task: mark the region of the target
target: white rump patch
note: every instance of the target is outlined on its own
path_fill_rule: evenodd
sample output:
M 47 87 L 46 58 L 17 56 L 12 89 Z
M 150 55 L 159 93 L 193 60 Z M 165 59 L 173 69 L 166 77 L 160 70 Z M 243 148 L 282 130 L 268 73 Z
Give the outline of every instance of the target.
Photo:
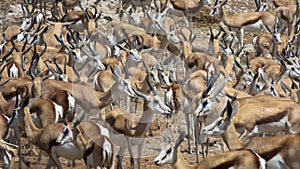
M 54 102 L 50 101 L 53 103 L 55 110 L 56 115 L 55 118 L 55 123 L 57 123 L 59 119 L 59 118 L 63 118 L 63 110 L 62 106 L 59 105 Z
M 67 91 L 68 97 L 68 102 L 69 110 L 67 111 L 71 111 L 73 113 L 75 110 L 75 103 L 76 105 L 75 98 L 68 92 Z
M 19 71 L 15 64 L 16 63 L 13 63 L 11 68 L 10 69 L 10 77 L 13 78 L 17 78 L 18 76 L 18 71 Z

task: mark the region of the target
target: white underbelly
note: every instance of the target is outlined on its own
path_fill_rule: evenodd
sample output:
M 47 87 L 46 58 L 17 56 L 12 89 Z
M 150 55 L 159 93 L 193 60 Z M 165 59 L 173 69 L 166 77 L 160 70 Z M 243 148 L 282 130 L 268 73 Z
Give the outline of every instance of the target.
M 288 120 L 288 117 L 285 117 L 280 120 L 276 122 L 263 124 L 259 125 L 257 125 L 257 128 L 258 132 L 263 133 L 272 133 L 279 132 L 283 131 L 287 129 L 287 126 L 290 126 L 290 124 Z
M 53 146 L 54 150 L 55 148 L 55 152 L 56 152 L 58 157 L 63 157 L 70 160 L 82 159 L 82 154 L 78 147 L 76 146 L 72 143 L 65 143 L 65 144 L 58 146 Z
M 278 154 L 275 156 L 267 162 L 267 168 L 270 169 L 281 169 L 286 167 L 285 163 L 283 159 L 280 154 Z
M 263 27 L 263 22 L 260 20 L 252 24 L 247 25 L 243 27 L 246 32 L 256 32 L 261 30 L 264 26 Z
M 128 137 L 123 135 L 125 134 L 118 134 L 115 133 L 111 134 L 111 137 L 114 143 L 121 147 L 126 148 L 128 147 L 127 138 Z M 132 137 L 130 138 L 131 140 L 131 145 L 138 145 L 142 143 L 143 142 L 145 138 L 136 138 Z

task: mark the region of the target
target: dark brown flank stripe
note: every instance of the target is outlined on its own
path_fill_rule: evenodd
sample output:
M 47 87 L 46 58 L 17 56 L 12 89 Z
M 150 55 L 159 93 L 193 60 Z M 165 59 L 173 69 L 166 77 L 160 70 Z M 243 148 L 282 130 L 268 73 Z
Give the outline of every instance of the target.
M 279 154 L 280 150 L 281 152 L 282 147 L 277 147 L 279 148 L 271 149 L 271 150 L 266 152 L 260 153 L 257 152 L 259 155 L 267 161 L 271 159 L 278 154 Z
M 232 160 L 230 161 L 226 161 L 223 163 L 219 164 L 219 165 L 214 167 L 213 169 L 220 169 L 229 168 L 234 165 L 234 162 L 236 161 Z
M 249 20 L 243 24 L 243 26 L 248 25 L 254 24 L 255 23 L 259 21 L 261 18 L 259 18 L 259 20 L 255 19 L 251 20 Z
M 270 123 L 274 122 L 278 122 L 279 121 L 286 116 L 287 116 L 288 112 L 286 109 L 285 111 L 283 111 L 272 116 L 268 116 L 263 118 L 263 119 L 258 120 L 256 123 L 258 125 Z

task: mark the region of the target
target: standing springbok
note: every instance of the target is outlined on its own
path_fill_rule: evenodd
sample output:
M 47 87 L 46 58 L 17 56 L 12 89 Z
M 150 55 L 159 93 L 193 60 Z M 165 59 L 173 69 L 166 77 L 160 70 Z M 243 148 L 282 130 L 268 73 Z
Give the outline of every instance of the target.
M 108 169 L 113 167 L 113 163 L 114 159 L 113 156 L 114 150 L 114 146 L 111 140 L 109 131 L 107 127 L 101 124 L 93 122 L 81 122 L 80 125 L 73 123 L 64 123 L 64 127 L 62 128 L 61 133 L 56 140 L 56 144 L 62 145 L 70 143 L 74 143 L 74 145 L 78 146 L 84 156 L 83 157 L 87 168 L 92 167 L 96 168 L 100 167 L 100 168 L 104 167 Z
M 259 31 L 263 28 L 267 29 L 266 28 L 266 27 L 270 28 L 270 29 L 274 27 L 276 18 L 275 14 L 272 13 L 267 11 L 259 12 L 238 13 L 233 15 L 230 15 L 226 9 L 225 10 L 224 6 L 227 2 L 227 0 L 225 0 L 221 3 L 218 6 L 218 0 L 217 0 L 213 9 L 210 14 L 212 16 L 220 16 L 221 20 L 223 21 L 225 25 L 237 32 L 240 44 L 240 47 L 244 45 L 243 39 L 244 33 L 244 31 L 249 32 L 255 32 Z
M 186 26 L 189 26 L 190 30 L 192 27 L 192 18 L 196 12 L 200 10 L 205 4 L 212 5 L 211 0 L 201 0 L 198 2 L 197 3 L 192 0 L 171 0 L 167 3 L 168 9 L 169 7 L 168 12 L 170 12 L 172 14 L 179 16 L 183 16 L 186 23 Z M 161 2 L 163 5 L 164 3 L 169 0 L 161 0 Z
M 116 109 L 106 114 L 105 121 L 111 126 L 113 130 L 111 134 L 112 139 L 116 144 L 120 146 L 118 157 L 118 167 L 123 168 L 122 157 L 127 147 L 130 155 L 130 168 L 134 168 L 134 158 L 132 146 L 134 145 L 138 145 L 138 159 L 137 157 L 138 168 L 140 168 L 140 162 L 142 150 L 143 143 L 146 132 L 148 131 L 154 116 L 155 112 L 170 114 L 171 110 L 164 104 L 159 96 L 156 91 L 150 83 L 147 77 L 147 82 L 154 96 L 153 98 L 146 95 L 140 92 L 136 91 L 138 95 L 145 98 L 143 114 L 140 118 L 130 113 L 126 113 L 119 109 Z
M 256 153 L 250 150 L 240 150 L 232 151 L 220 154 L 210 157 L 208 157 L 196 164 L 188 164 L 185 160 L 179 148 L 180 143 L 184 140 L 185 134 L 184 132 L 181 132 L 177 140 L 176 141 L 175 145 L 170 142 L 170 138 L 165 135 L 164 139 L 164 143 L 162 148 L 159 154 L 155 159 L 155 165 L 161 165 L 169 163 L 174 169 L 196 169 L 219 168 L 231 168 L 240 169 L 244 168 L 261 169 L 266 169 L 266 161 L 263 159 Z
M 201 132 L 206 136 L 221 136 L 227 145 L 229 150 L 246 149 L 250 149 L 258 154 L 267 161 L 267 166 L 271 168 L 289 168 L 294 169 L 299 168 L 300 164 L 298 157 L 300 154 L 300 134 L 288 134 L 269 137 L 255 137 L 251 138 L 245 142 L 243 142 L 238 138 L 236 128 L 234 124 L 231 120 L 235 115 L 238 111 L 239 104 L 238 102 L 233 105 L 229 100 L 226 107 L 222 112 L 220 117 L 214 121 L 211 125 L 205 127 Z M 279 104 L 281 103 L 273 103 L 273 105 Z M 256 105 L 253 106 L 257 107 Z M 245 115 L 248 116 L 249 114 Z
M 2 115 L 2 111 L 0 114 L 0 148 L 4 150 L 6 154 L 10 154 L 12 155 L 10 159 L 8 169 L 12 169 L 14 168 L 15 158 L 18 154 L 18 146 L 16 145 L 11 144 L 5 141 L 9 133 L 9 128 L 7 124 L 8 124 L 8 117 L 3 114 Z

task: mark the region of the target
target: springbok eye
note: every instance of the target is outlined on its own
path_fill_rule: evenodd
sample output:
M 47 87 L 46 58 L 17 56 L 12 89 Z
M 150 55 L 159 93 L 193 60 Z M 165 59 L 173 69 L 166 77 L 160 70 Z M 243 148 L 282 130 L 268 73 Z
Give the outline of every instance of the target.
M 208 101 L 206 99 L 203 103 L 203 107 L 205 107 L 208 103 Z
M 222 124 L 222 123 L 221 119 L 220 122 L 219 120 L 217 124 L 218 126 Z
M 68 129 L 64 129 L 63 132 L 64 135 L 66 135 L 70 132 L 69 131 Z
M 169 151 L 168 149 L 166 153 L 169 154 L 171 153 L 172 149 L 169 149 Z

